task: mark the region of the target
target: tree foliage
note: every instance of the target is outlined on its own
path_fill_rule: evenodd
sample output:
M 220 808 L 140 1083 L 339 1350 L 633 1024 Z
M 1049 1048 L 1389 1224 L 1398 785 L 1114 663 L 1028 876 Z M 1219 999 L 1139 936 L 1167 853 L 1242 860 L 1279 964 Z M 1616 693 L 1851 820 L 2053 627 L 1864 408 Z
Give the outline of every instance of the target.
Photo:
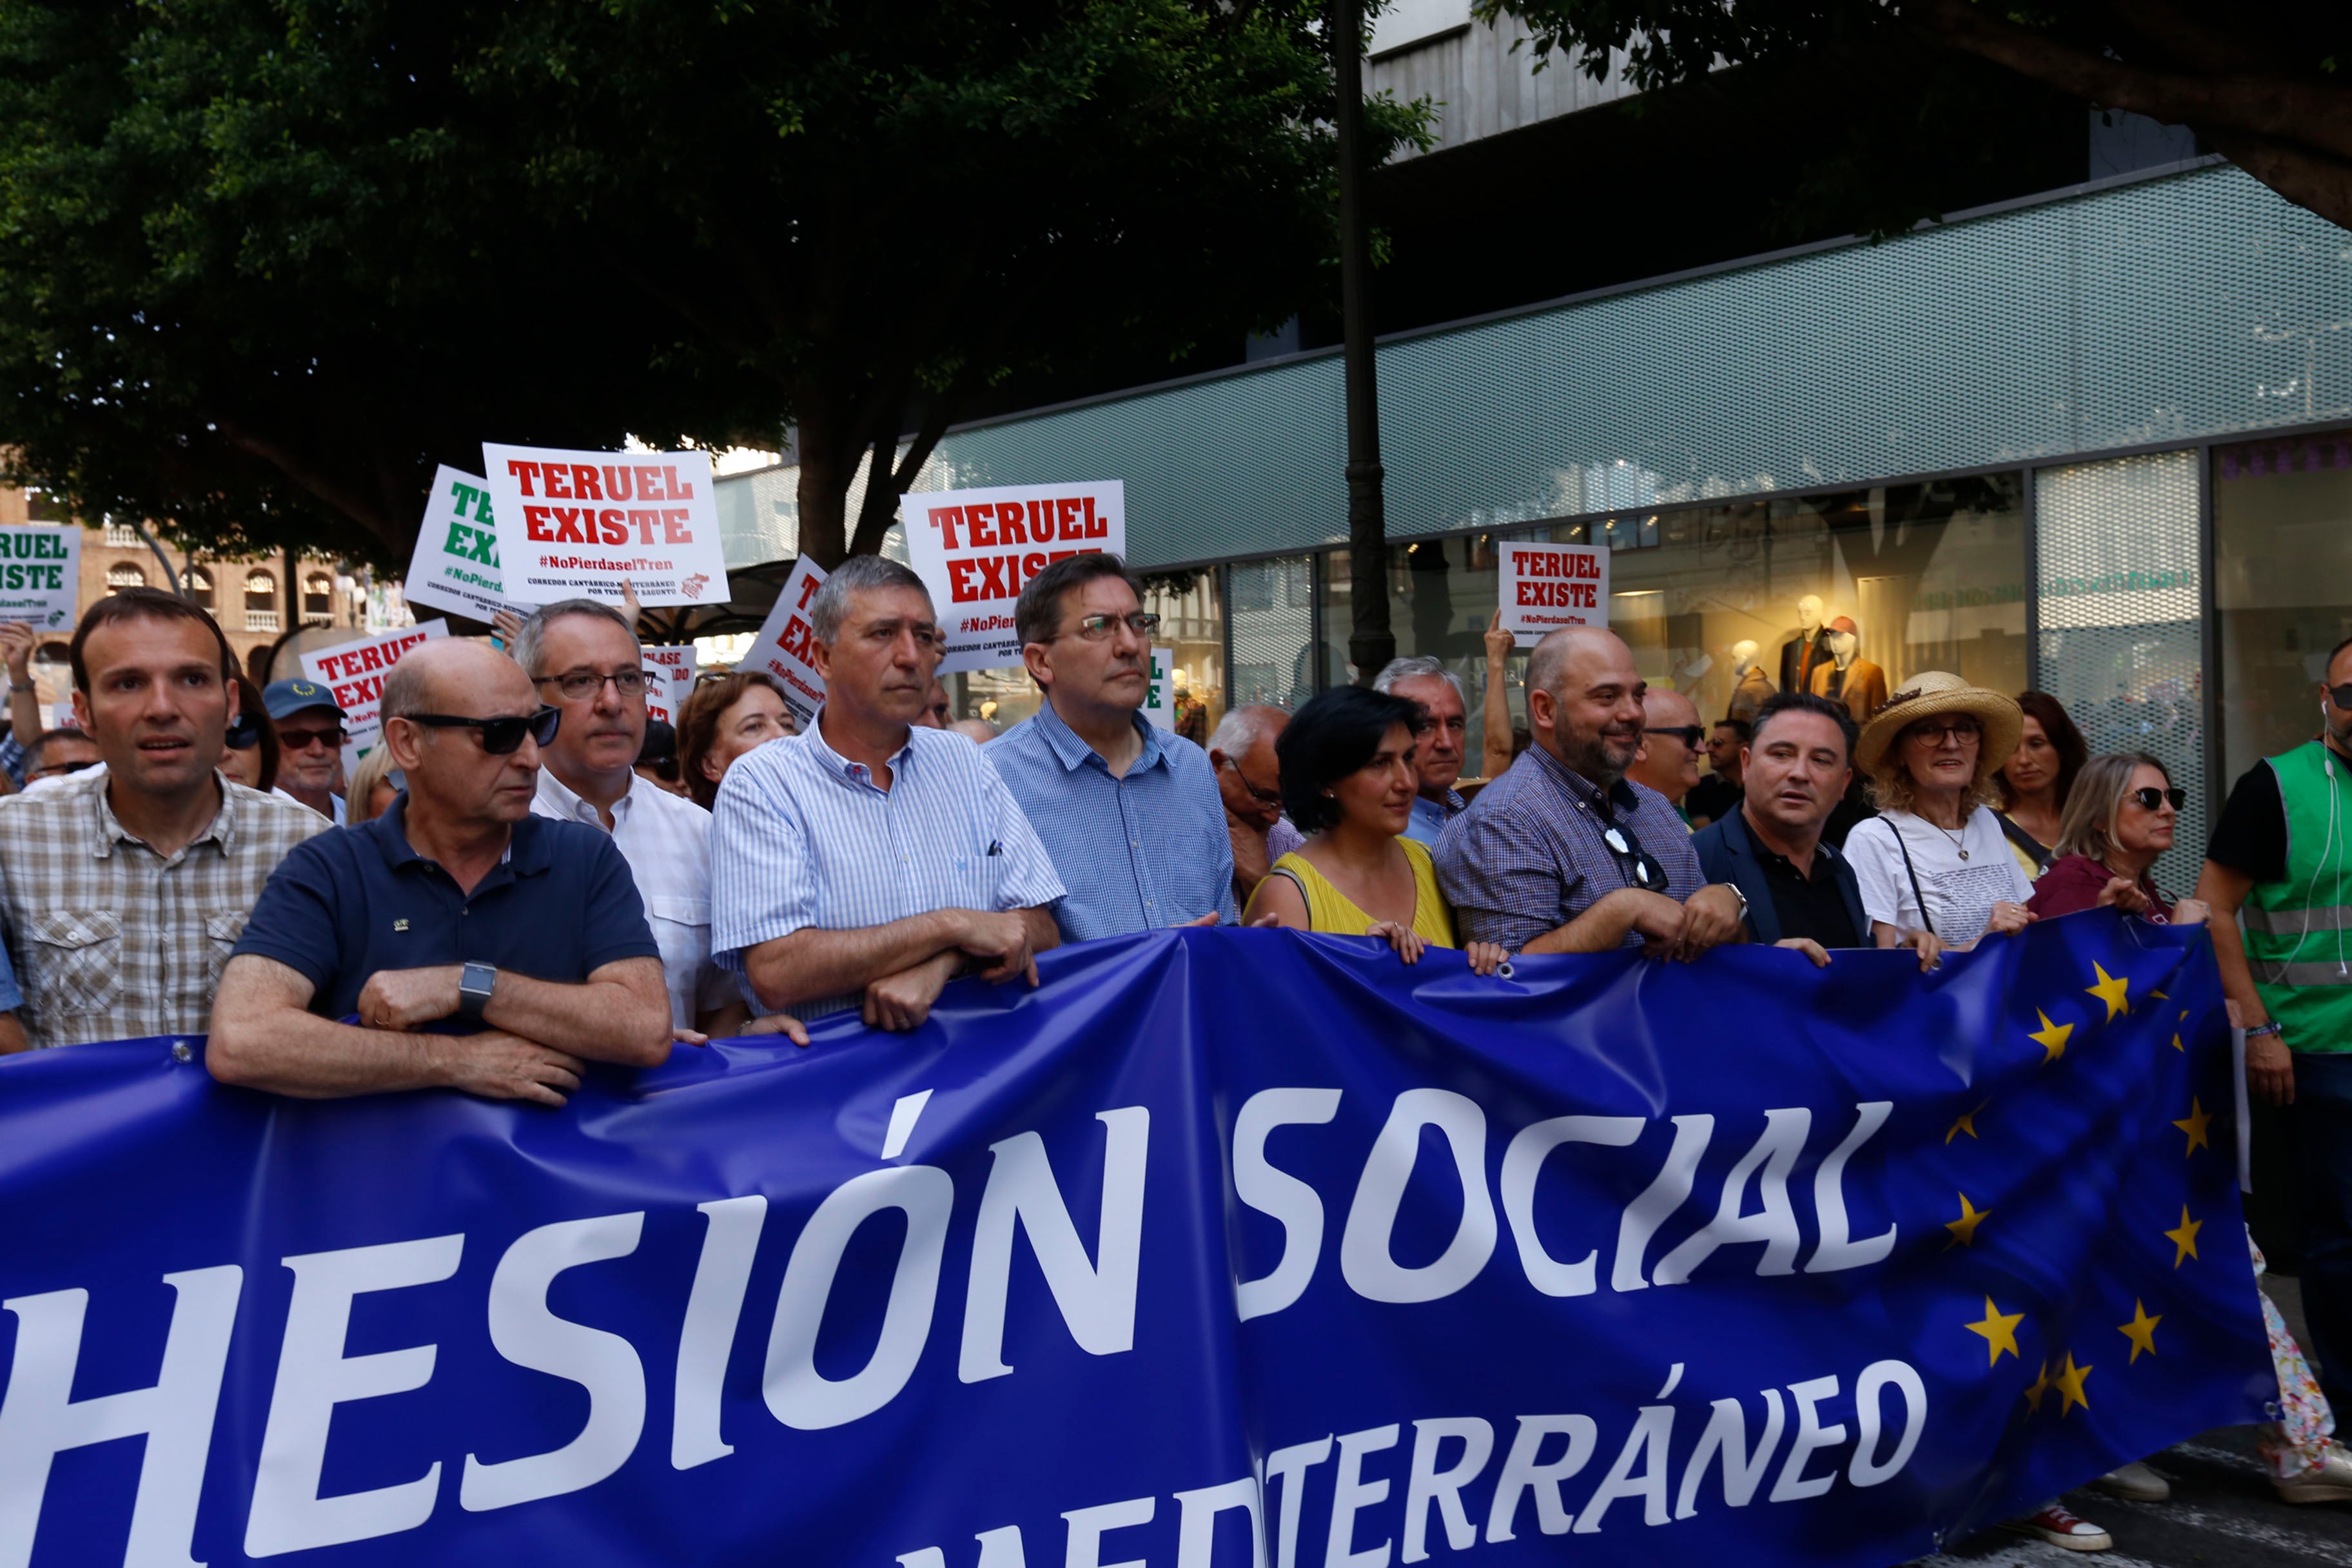
M 1578 55 L 1580 67 L 1599 78 L 1618 50 L 1631 83 L 1646 91 L 1703 79 L 1720 67 L 1778 62 L 1803 51 L 1851 49 L 1891 40 L 1916 47 L 1920 68 L 1895 77 L 1893 91 L 1922 106 L 1913 121 L 1925 125 L 1930 99 L 1967 92 L 1972 67 L 1990 64 L 2107 110 L 2129 111 L 2194 129 L 2203 142 L 2289 199 L 2344 226 L 2352 226 L 2352 8 L 2323 0 L 2263 0 L 2225 5 L 2213 0 L 2052 0 L 2032 6 L 1935 0 L 1478 0 L 1481 16 L 1516 16 L 1528 24 L 1540 57 Z M 1887 148 L 1863 145 L 1891 123 L 1884 115 L 1861 117 L 1856 142 L 1824 161 L 1832 179 L 1839 163 L 1884 180 Z M 1885 102 L 1887 82 L 1857 79 L 1856 94 Z M 1851 181 L 1848 199 L 1871 200 L 1864 182 Z
M 623 437 L 774 445 L 797 427 L 804 547 L 827 561 L 851 543 L 843 500 L 864 454 L 886 465 L 856 530 L 858 548 L 877 548 L 899 491 L 964 399 L 1018 370 L 1071 367 L 1110 347 L 1176 356 L 1207 336 L 1269 326 L 1329 285 L 1329 76 L 1312 5 L 1188 0 L 980 0 L 854 7 L 816 0 L 0 0 L 0 436 L 16 478 L 58 492 L 81 512 L 153 516 L 198 549 L 325 547 L 403 564 L 435 462 L 476 467 L 481 439 L 612 447 Z M 1383 104 L 1374 117 L 1382 141 L 1417 132 L 1416 112 Z

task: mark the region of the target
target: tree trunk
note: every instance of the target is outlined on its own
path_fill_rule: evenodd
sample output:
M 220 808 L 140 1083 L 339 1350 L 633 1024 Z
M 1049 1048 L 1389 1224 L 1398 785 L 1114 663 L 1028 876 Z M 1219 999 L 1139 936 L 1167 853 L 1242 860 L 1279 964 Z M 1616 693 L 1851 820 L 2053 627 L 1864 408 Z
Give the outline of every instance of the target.
M 798 530 L 799 552 L 830 573 L 847 553 L 846 491 L 856 463 L 856 447 L 850 447 L 849 462 L 842 461 L 842 434 L 830 409 L 819 410 L 816 399 L 804 400 L 799 426 Z
M 1352 620 L 1348 647 L 1359 684 L 1369 685 L 1396 653 L 1389 604 L 1384 499 L 1384 468 L 1381 460 L 1375 353 L 1369 310 L 1370 248 L 1362 200 L 1361 0 L 1334 0 L 1330 14 L 1338 91 L 1337 120 L 1347 447 L 1347 481 Z

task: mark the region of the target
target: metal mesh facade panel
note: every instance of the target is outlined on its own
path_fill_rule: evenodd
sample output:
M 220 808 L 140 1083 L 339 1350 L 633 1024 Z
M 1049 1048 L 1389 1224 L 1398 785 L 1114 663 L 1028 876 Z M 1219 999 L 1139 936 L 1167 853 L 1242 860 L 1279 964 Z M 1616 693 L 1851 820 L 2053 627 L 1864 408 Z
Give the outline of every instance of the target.
M 2143 751 L 2158 758 L 2189 797 L 2176 826 L 2176 847 L 2158 862 L 2154 874 L 2168 895 L 2179 898 L 2192 889 L 2200 867 L 2211 810 L 2203 738 L 2199 456 L 2179 452 L 2050 468 L 2036 473 L 2036 536 L 2041 617 L 2039 679 L 2082 728 L 2093 753 Z
M 2228 166 L 2212 166 L 1967 220 L 1885 243 L 1816 252 L 1389 342 L 1379 351 L 1390 528 L 1396 536 L 1517 524 L 1559 516 L 1984 466 L 2338 416 L 2352 407 L 2352 334 L 2328 330 L 2352 316 L 2352 237 Z M 919 488 L 1120 478 L 1128 483 L 1131 556 L 1143 566 L 1341 543 L 1345 530 L 1341 379 L 1336 356 L 1318 356 L 951 433 Z
M 1312 560 L 1297 556 L 1234 565 L 1228 572 L 1226 611 L 1233 655 L 1226 699 L 1231 706 L 1266 703 L 1293 710 L 1315 691 L 1313 661 Z

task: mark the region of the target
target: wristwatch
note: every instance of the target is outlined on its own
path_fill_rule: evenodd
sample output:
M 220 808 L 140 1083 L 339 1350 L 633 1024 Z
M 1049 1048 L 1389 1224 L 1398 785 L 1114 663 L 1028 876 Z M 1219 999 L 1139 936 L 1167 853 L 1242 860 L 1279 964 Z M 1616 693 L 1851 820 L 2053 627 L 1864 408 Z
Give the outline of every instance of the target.
M 463 966 L 459 987 L 460 994 L 459 1016 L 468 1023 L 480 1024 L 484 1010 L 491 999 L 498 972 L 490 963 L 468 960 Z
M 2251 1039 L 2278 1036 L 2283 1033 L 2283 1026 L 2277 1019 L 2271 1019 L 2263 1024 L 2243 1030 L 2245 1037 Z
M 1727 882 L 1711 885 L 1724 888 L 1731 891 L 1739 901 L 1739 918 L 1743 922 L 1748 918 L 1749 903 L 1746 894 L 1736 883 Z

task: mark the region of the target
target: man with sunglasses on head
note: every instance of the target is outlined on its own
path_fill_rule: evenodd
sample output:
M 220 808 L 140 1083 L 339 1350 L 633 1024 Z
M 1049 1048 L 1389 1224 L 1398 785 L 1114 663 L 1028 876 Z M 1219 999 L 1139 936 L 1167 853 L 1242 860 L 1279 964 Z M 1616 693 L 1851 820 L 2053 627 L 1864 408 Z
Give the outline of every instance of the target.
M 273 681 L 263 690 L 263 703 L 281 750 L 277 794 L 302 804 L 341 826 L 346 819 L 345 800 L 333 791 L 341 777 L 341 750 L 346 739 L 347 716 L 328 688 L 300 678 Z
M 534 683 L 542 700 L 560 709 L 562 718 L 554 737 L 543 749 L 533 810 L 541 816 L 582 823 L 608 834 L 629 864 L 662 957 L 674 1027 L 692 1040 L 740 1034 L 750 1017 L 738 978 L 711 958 L 710 813 L 690 800 L 666 791 L 635 771 L 648 729 L 646 696 L 655 677 L 645 666 L 642 647 L 627 616 L 605 604 L 583 596 L 541 606 L 520 624 L 509 649 Z
M 1202 749 L 1143 718 L 1158 616 L 1143 611 L 1136 585 L 1116 555 L 1085 552 L 1050 563 L 1023 588 L 1014 614 L 1026 667 L 1045 695 L 1038 713 L 987 745 L 984 752 L 1027 814 L 1068 893 L 1052 907 L 1063 940 L 1076 942 L 1181 924 L 1212 925 L 1239 918 L 1232 889 L 1233 858 L 1214 771 Z
M 207 1063 L 221 1081 L 310 1099 L 430 1088 L 561 1106 L 591 1060 L 648 1067 L 666 1060 L 673 1033 L 660 957 L 626 861 L 600 828 L 532 816 L 542 748 L 562 721 L 513 661 L 482 643 L 450 638 L 412 649 L 386 677 L 381 699 L 384 745 L 404 775 L 407 790 L 383 816 L 314 839 L 286 859 L 269 883 L 222 977 Z
M 1625 777 L 1643 744 L 1648 689 L 1625 643 L 1603 627 L 1570 627 L 1549 633 L 1530 653 L 1526 680 L 1532 745 L 1447 826 L 1435 855 L 1438 877 L 1464 942 L 1493 942 L 1515 952 L 1599 952 L 1636 945 L 1654 956 L 1685 959 L 1721 942 L 1743 940 L 1746 900 L 1735 886 L 1706 883 L 1685 824 L 1664 795 Z
M 1687 696 L 1675 691 L 1652 690 L 1646 693 L 1641 745 L 1624 776 L 1664 795 L 1689 829 L 1685 799 L 1700 780 L 1698 762 L 1705 731 L 1697 708 Z
M 22 1022 L 26 1044 L 38 1047 L 205 1031 L 225 959 L 280 859 L 329 824 L 302 806 L 225 781 L 217 771 L 238 706 L 235 657 L 215 622 L 196 605 L 155 589 L 128 588 L 97 601 L 83 616 L 69 647 L 76 721 L 104 762 L 0 801 L 0 913 L 25 1000 Z M 48 743 L 36 760 L 58 761 Z
M 1066 891 L 1021 806 L 978 749 L 963 737 L 919 725 L 942 649 L 936 613 L 919 576 L 882 556 L 853 555 L 830 575 L 809 605 L 816 666 L 825 680 L 825 702 L 806 731 L 768 742 L 735 761 L 719 786 L 713 836 L 714 947 L 750 980 L 761 1007 L 810 1017 L 856 1009 L 870 1026 L 904 1031 L 920 1026 L 948 980 L 968 968 L 992 982 L 1037 978 L 1034 954 L 1059 942 L 1051 908 Z

